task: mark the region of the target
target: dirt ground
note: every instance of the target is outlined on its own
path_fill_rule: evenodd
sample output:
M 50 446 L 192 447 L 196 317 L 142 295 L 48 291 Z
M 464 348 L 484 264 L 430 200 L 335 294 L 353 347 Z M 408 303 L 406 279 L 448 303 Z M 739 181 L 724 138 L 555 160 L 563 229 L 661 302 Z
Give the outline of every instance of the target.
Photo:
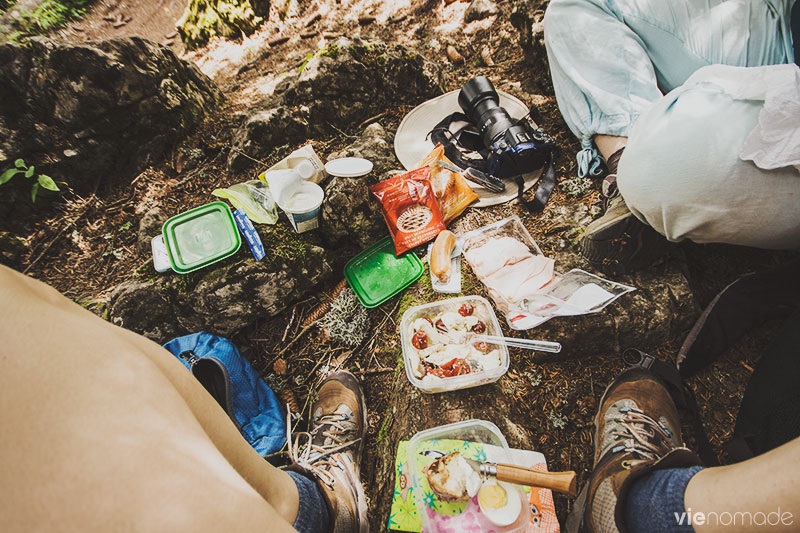
M 57 32 L 54 37 L 67 40 L 95 40 L 126 36 L 139 36 L 167 46 L 177 53 L 182 53 L 184 49 L 180 39 L 176 34 L 175 25 L 182 15 L 186 5 L 186 0 L 100 0 L 91 5 L 84 17 L 73 22 Z
M 409 0 L 385 2 L 327 0 L 293 7 L 282 21 L 276 11 L 262 31 L 241 41 L 217 41 L 200 50 L 185 54 L 178 38 L 169 45 L 214 78 L 226 94 L 227 104 L 181 147 L 202 149 L 202 164 L 190 171 L 181 171 L 178 153 L 139 175 L 130 184 L 101 184 L 92 195 L 66 197 L 64 203 L 53 203 L 43 217 L 30 223 L 27 253 L 22 270 L 50 284 L 83 305 L 101 312 L 110 290 L 151 258 L 136 247 L 136 232 L 144 201 L 155 200 L 169 215 L 210 201 L 212 189 L 254 177 L 262 168 L 253 168 L 245 175 L 230 175 L 224 164 L 237 111 L 269 91 L 281 74 L 298 67 L 308 55 L 336 34 L 407 43 L 429 57 L 447 65 L 447 90 L 458 89 L 468 77 L 483 74 L 491 77 L 496 86 L 540 107 L 544 128 L 554 135 L 562 148 L 558 166 L 560 180 L 575 176 L 574 155 L 577 145 L 559 116 L 544 62 L 528 63 L 517 43 L 517 34 L 508 21 L 511 4 L 500 3 L 501 16 L 464 26 L 462 20 L 467 4 Z M 379 454 L 394 453 L 380 448 L 379 433 L 394 380 L 406 378 L 396 374 L 398 312 L 403 294 L 369 312 L 374 331 L 355 350 L 329 340 L 316 328 L 298 338 L 283 374 L 275 365 L 281 348 L 299 336 L 304 322 L 329 295 L 337 279 L 280 315 L 260 321 L 233 339 L 241 346 L 250 348 L 254 366 L 282 396 L 297 402 L 299 409 L 308 405 L 312 391 L 327 370 L 347 368 L 361 375 L 370 413 L 363 477 L 372 501 L 386 497 L 376 493 L 375 464 Z M 517 399 L 509 416 L 529 433 L 532 442 L 548 459 L 550 470 L 575 469 L 583 481 L 591 469 L 591 420 L 604 387 L 622 367 L 618 354 L 600 353 L 588 358 L 541 364 L 533 361 L 529 353 L 512 349 L 512 368 L 498 386 L 513 387 Z M 703 409 L 703 420 L 716 450 L 730 436 L 746 382 L 770 332 L 770 327 L 744 341 L 691 384 Z M 57 33 L 60 38 L 79 40 L 137 35 L 165 43 L 182 13 L 184 1 L 176 0 L 112 0 L 97 2 L 85 18 Z M 676 247 L 674 254 L 684 267 L 699 307 L 708 303 L 716 292 L 743 272 L 776 263 L 780 255 L 724 246 L 701 246 L 688 243 Z M 563 235 L 547 225 L 546 212 L 539 219 L 523 218 L 546 254 Z M 350 143 L 358 132 L 356 127 L 332 137 L 310 140 L 322 157 Z M 673 358 L 682 339 L 677 337 L 665 345 L 641 347 L 665 360 Z M 517 208 L 506 206 L 478 214 L 468 211 L 468 222 L 499 218 Z M 318 34 L 302 39 L 303 18 L 316 9 L 326 13 L 312 28 Z M 396 106 L 379 120 L 392 133 L 408 109 Z M 556 190 L 551 208 L 571 202 L 597 203 L 596 191 L 575 200 Z M 454 65 L 443 52 L 447 44 L 453 44 L 467 59 Z M 556 497 L 557 511 L 563 522 L 571 505 L 568 498 Z M 332 260 L 337 271 L 356 250 L 344 250 Z M 296 146 L 286 146 L 270 156 L 263 166 L 274 163 Z M 271 47 L 266 43 L 276 34 L 290 35 L 289 42 Z M 372 516 L 373 531 L 384 530 L 388 516 Z M 488 67 L 479 56 L 487 48 L 496 66 Z M 359 25 L 358 17 L 368 12 L 376 21 Z M 115 28 L 114 21 L 131 19 Z

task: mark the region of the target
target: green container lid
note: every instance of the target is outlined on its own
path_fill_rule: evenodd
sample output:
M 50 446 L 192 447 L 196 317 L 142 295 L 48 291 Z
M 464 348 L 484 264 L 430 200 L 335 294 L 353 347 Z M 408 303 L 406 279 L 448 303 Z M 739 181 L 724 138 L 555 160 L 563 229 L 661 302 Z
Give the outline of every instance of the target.
M 394 296 L 416 280 L 422 275 L 424 268 L 421 261 L 414 253 L 410 252 L 400 257 L 396 257 L 394 244 L 391 238 L 387 236 L 361 252 L 346 263 L 344 270 L 345 277 L 362 305 L 368 308 L 376 307 Z
M 227 204 L 217 201 L 190 210 L 170 218 L 162 227 L 162 231 L 172 268 L 178 273 L 183 274 L 205 267 L 232 255 L 238 250 L 241 244 L 241 239 L 232 214 Z

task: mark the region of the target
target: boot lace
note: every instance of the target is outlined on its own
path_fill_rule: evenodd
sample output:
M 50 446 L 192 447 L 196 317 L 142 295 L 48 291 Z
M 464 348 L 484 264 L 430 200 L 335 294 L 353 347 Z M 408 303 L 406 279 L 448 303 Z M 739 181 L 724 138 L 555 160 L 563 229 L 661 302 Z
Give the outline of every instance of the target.
M 288 451 L 291 461 L 313 472 L 316 477 L 329 487 L 333 487 L 334 479 L 330 472 L 331 468 L 344 466 L 334 455 L 346 449 L 359 442 L 361 438 L 346 440 L 351 435 L 356 433 L 357 425 L 355 420 L 349 415 L 337 413 L 332 413 L 315 417 L 312 425 L 313 429 L 309 432 L 294 432 L 294 440 L 290 439 L 288 445 Z M 287 408 L 287 435 L 291 435 L 291 414 Z
M 647 415 L 637 408 L 631 407 L 624 407 L 619 409 L 620 415 L 610 419 L 616 424 L 610 435 L 615 442 L 621 442 L 611 449 L 614 454 L 624 451 L 632 453 L 646 460 L 657 460 L 675 447 L 671 440 L 672 433 L 667 426 Z

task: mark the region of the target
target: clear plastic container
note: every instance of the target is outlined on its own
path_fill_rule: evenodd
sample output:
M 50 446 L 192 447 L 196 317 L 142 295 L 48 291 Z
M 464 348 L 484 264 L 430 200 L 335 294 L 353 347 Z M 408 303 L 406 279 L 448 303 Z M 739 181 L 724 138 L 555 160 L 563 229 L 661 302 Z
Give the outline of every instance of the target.
M 456 298 L 442 300 L 409 308 L 403 315 L 400 326 L 402 348 L 406 374 L 410 382 L 425 393 L 438 393 L 474 387 L 494 382 L 507 372 L 510 364 L 508 348 L 504 345 L 498 345 L 494 347 L 500 351 L 500 366 L 495 368 L 452 377 L 440 378 L 433 376 L 421 379 L 416 377 L 412 369 L 411 354 L 414 349 L 411 343 L 411 325 L 416 319 L 424 317 L 432 317 L 444 311 L 457 311 L 463 303 L 469 303 L 475 307 L 474 314 L 485 323 L 487 328 L 485 334 L 499 336 L 503 335 L 499 322 L 490 304 L 486 299 L 479 296 L 465 296 Z
M 414 435 L 407 445 L 407 460 L 410 470 L 411 481 L 418 512 L 423 524 L 422 532 L 435 533 L 441 530 L 454 531 L 490 531 L 508 533 L 524 530 L 530 522 L 530 505 L 528 501 L 528 495 L 522 487 L 514 485 L 522 504 L 520 514 L 510 526 L 500 527 L 491 524 L 481 512 L 475 495 L 469 502 L 448 503 L 439 501 L 431 489 L 426 476 L 422 472 L 423 468 L 431 464 L 438 455 L 457 451 L 469 459 L 506 463 L 510 462 L 507 442 L 497 426 L 487 421 L 475 419 L 446 425 L 422 431 Z

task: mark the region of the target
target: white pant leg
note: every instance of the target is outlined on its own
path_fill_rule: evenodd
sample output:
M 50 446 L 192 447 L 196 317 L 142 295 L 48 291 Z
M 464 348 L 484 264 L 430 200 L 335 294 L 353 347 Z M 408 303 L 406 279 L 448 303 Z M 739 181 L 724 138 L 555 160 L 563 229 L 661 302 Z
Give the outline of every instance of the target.
M 742 161 L 738 155 L 744 140 L 757 123 L 763 102 L 756 100 L 735 100 L 713 82 L 690 83 L 672 91 L 657 102 L 634 124 L 618 170 L 618 184 L 620 192 L 633 213 L 672 241 L 687 239 L 700 243 L 724 243 L 772 249 L 791 249 L 800 247 L 800 173 L 793 167 L 764 171 L 750 161 Z

